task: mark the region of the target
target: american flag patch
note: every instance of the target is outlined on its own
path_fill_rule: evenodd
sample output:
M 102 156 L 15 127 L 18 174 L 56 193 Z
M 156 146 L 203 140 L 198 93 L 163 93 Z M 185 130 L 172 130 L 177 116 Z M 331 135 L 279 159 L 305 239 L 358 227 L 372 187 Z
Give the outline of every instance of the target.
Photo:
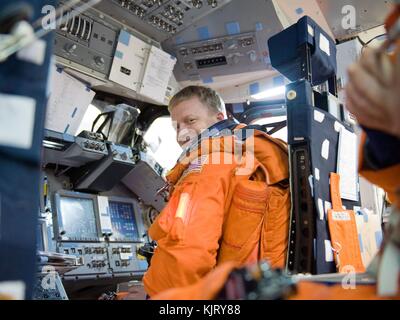
M 203 165 L 207 162 L 208 158 L 208 155 L 204 155 L 202 156 L 197 158 L 191 161 L 188 167 L 183 173 L 180 179 L 181 180 L 189 174 L 192 173 L 197 172 L 201 172 L 202 170 Z

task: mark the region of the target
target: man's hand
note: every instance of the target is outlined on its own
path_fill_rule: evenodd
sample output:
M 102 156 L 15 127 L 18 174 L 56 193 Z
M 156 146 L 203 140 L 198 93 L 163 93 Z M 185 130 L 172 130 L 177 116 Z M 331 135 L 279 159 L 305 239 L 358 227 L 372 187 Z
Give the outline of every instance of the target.
M 388 56 L 379 54 L 377 49 L 366 48 L 363 53 L 361 59 L 356 63 L 350 66 L 348 70 L 349 78 L 349 82 L 346 87 L 347 105 L 348 110 L 356 117 L 359 123 L 365 127 L 382 131 L 400 138 L 400 53 L 397 52 L 394 65 L 390 60 Z

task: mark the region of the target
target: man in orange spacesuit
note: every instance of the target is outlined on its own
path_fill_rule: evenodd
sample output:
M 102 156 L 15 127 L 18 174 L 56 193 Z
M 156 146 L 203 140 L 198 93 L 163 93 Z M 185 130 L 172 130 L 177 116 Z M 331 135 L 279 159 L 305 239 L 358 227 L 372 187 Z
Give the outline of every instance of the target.
M 250 138 L 240 130 L 245 126 L 227 118 L 224 105 L 217 93 L 209 88 L 198 86 L 191 86 L 183 89 L 173 97 L 169 105 L 171 116 L 177 132 L 177 139 L 184 150 L 176 165 L 167 176 L 170 197 L 167 205 L 149 229 L 149 234 L 153 240 L 157 241 L 157 246 L 149 268 L 144 276 L 143 281 L 147 294 L 151 297 L 167 289 L 186 286 L 196 283 L 218 265 L 229 260 L 239 263 L 248 263 L 268 258 L 274 266 L 283 266 L 285 262 L 288 238 L 288 226 L 290 203 L 288 179 L 288 164 L 287 147 L 284 142 L 270 137 L 263 132 L 253 130 Z
M 346 88 L 347 100 L 347 107 L 356 117 L 364 130 L 360 147 L 359 172 L 371 182 L 383 188 L 388 194 L 389 198 L 393 204 L 393 210 L 382 248 L 369 268 L 368 272 L 376 277 L 376 284 L 358 284 L 353 288 L 345 288 L 342 284 L 328 285 L 305 280 L 301 281 L 297 284 L 297 293 L 291 296 L 290 299 L 378 299 L 387 298 L 400 299 L 400 210 L 400 72 L 400 54 L 397 48 L 390 62 L 388 56 L 376 49 L 366 49 L 360 60 L 349 68 L 349 83 Z M 241 266 L 232 262 L 223 264 L 211 272 L 200 281 L 187 287 L 168 290 L 154 297 L 154 299 L 215 299 L 223 288 L 230 274 Z M 400 15 L 400 7 L 398 6 L 393 16 Z

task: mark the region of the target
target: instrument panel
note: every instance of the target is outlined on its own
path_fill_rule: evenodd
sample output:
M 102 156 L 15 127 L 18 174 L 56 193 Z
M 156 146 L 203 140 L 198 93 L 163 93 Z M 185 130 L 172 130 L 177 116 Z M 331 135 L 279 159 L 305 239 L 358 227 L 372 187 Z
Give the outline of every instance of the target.
M 228 67 L 232 73 L 238 72 L 246 66 L 248 71 L 256 71 L 265 68 L 265 62 L 262 56 L 258 55 L 260 50 L 255 32 L 249 32 L 240 34 L 187 43 L 181 45 L 175 46 L 173 50 L 178 59 L 178 67 L 176 71 L 177 80 L 181 80 L 196 79 L 200 73 L 202 77 L 221 75 L 225 74 Z
M 232 0 L 113 0 L 109 1 L 103 1 L 94 7 L 103 12 L 109 12 L 110 16 L 118 18 L 124 23 L 153 38 L 160 42 L 178 33 L 203 17 L 220 8 L 229 3 Z
M 77 256 L 79 263 L 80 261 L 81 266 L 71 271 L 65 273 L 63 276 L 64 279 L 78 279 L 87 276 L 94 276 L 109 277 L 109 261 L 107 253 L 107 247 L 105 243 L 93 243 L 71 242 L 59 242 L 57 245 L 57 250 L 58 252 Z
M 56 213 L 54 217 L 54 223 L 56 239 L 56 251 L 68 255 L 75 255 L 79 262 L 80 266 L 73 270 L 66 272 L 62 277 L 66 280 L 72 280 L 98 278 L 109 278 L 116 274 L 123 276 L 141 276 L 147 269 L 147 261 L 137 253 L 139 248 L 144 245 L 144 238 L 145 231 L 143 218 L 136 200 L 124 197 L 100 196 L 79 192 L 66 191 L 62 190 L 55 194 Z
M 117 36 L 118 28 L 104 22 L 87 12 L 78 15 L 73 10 L 64 14 L 66 17 L 71 16 L 72 18 L 60 26 L 56 31 L 54 53 L 58 56 L 84 66 L 93 71 L 101 74 L 107 76 L 111 68 L 112 61 L 117 41 Z

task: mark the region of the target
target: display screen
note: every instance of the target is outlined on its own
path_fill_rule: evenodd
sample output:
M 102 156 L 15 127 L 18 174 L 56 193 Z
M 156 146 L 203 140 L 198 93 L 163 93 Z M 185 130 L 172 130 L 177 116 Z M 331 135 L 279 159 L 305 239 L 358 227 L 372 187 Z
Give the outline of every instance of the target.
M 36 247 L 38 251 L 45 251 L 44 241 L 43 237 L 42 224 L 39 219 L 39 222 L 37 226 L 37 236 Z
M 95 214 L 94 203 L 92 199 L 60 196 L 60 210 L 62 222 L 62 228 L 65 232 L 64 236 L 72 240 L 76 239 L 85 240 L 92 240 L 98 237 Z
M 113 232 L 113 238 L 117 240 L 132 241 L 139 241 L 139 235 L 135 217 L 134 207 L 132 203 L 121 202 L 115 201 L 110 201 L 109 204 L 110 215 Z

